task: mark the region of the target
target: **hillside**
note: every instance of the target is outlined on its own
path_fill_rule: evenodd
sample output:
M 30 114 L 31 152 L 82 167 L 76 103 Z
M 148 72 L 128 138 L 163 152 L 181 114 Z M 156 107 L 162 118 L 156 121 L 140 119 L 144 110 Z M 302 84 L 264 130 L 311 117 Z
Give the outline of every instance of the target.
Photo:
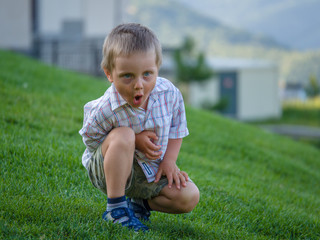
M 261 35 L 257 35 L 225 25 L 215 19 L 207 17 L 191 8 L 174 0 L 165 0 L 161 1 L 151 0 L 131 0 L 127 9 L 127 17 L 126 21 L 139 22 L 145 24 L 153 29 L 158 35 L 162 43 L 167 46 L 175 46 L 179 45 L 184 37 L 188 35 L 193 36 L 201 46 L 201 48 L 205 48 L 213 40 L 216 42 L 223 42 L 238 45 L 249 45 L 279 48 L 283 48 L 283 46 L 270 38 Z
M 272 0 L 246 0 L 241 2 L 234 0 L 229 1 L 209 0 L 194 1 L 182 0 L 178 1 L 205 15 L 216 19 L 230 26 L 246 30 L 252 33 L 259 33 L 270 37 L 283 44 L 288 46 L 293 49 L 305 50 L 320 49 L 320 32 L 316 30 L 320 24 L 320 20 L 318 12 L 320 8 L 320 0 L 307 0 L 303 1 L 295 0 L 284 0 L 280 1 Z
M 279 80 L 290 82 L 299 82 L 307 86 L 310 75 L 315 75 L 320 83 L 320 50 L 314 51 L 304 51 L 292 50 L 284 44 L 280 44 L 273 39 L 269 38 L 264 35 L 254 34 L 225 24 L 211 17 L 205 15 L 204 8 L 211 10 L 214 2 L 202 0 L 201 4 L 194 1 L 184 2 L 184 0 L 166 0 L 162 1 L 150 0 L 132 0 L 127 8 L 127 21 L 139 22 L 148 26 L 155 31 L 164 47 L 176 47 L 180 45 L 186 35 L 192 36 L 196 41 L 198 48 L 205 52 L 208 57 L 248 58 L 255 59 L 265 59 L 273 61 L 279 66 Z M 258 8 L 258 3 L 252 4 L 251 0 L 241 2 L 242 6 L 232 1 L 232 6 L 238 6 L 229 13 L 231 14 L 241 9 L 243 16 L 239 17 L 239 21 L 253 13 L 247 9 L 246 13 L 244 6 L 252 5 Z M 229 2 L 219 3 L 222 7 L 229 4 Z M 300 35 L 305 39 L 308 38 L 304 35 Z M 267 5 L 272 4 L 269 1 Z M 311 31 L 317 33 L 320 31 Z
M 184 141 L 178 161 L 180 168 L 188 172 L 201 191 L 201 201 L 192 213 L 184 215 L 170 215 L 159 213 L 152 213 L 149 233 L 139 235 L 102 221 L 101 216 L 105 208 L 106 198 L 91 186 L 85 170 L 81 164 L 81 157 L 84 147 L 78 132 L 82 124 L 83 106 L 87 101 L 97 98 L 105 91 L 106 81 L 54 68 L 24 57 L 7 52 L 0 51 L 0 162 L 0 239 L 291 239 L 318 239 L 320 235 L 320 159 L 320 151 L 316 148 L 265 132 L 255 127 L 237 122 L 206 112 L 187 107 L 187 117 L 190 134 Z

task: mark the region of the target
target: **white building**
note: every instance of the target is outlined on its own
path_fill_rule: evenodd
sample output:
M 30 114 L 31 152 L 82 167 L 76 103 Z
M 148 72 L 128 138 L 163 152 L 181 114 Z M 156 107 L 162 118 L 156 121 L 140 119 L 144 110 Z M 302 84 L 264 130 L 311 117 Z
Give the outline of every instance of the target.
M 77 31 L 82 37 L 87 38 L 92 38 L 105 36 L 111 29 L 122 21 L 123 17 L 123 12 L 125 0 L 53 0 L 0 0 L 0 19 L 1 23 L 0 28 L 0 48 L 23 49 L 27 50 L 32 47 L 32 42 L 34 35 L 47 37 L 49 36 L 53 37 L 60 36 L 64 33 L 74 33 Z
M 13 49 L 23 51 L 29 51 L 32 47 L 32 33 L 33 29 L 32 14 L 32 9 L 31 0 L 1 0 L 0 3 L 0 48 L 9 49 Z
M 248 121 L 272 118 L 279 118 L 281 115 L 281 103 L 279 95 L 278 74 L 277 66 L 270 62 L 259 60 L 237 59 L 213 59 L 208 63 L 216 73 L 213 78 L 205 82 L 194 82 L 190 84 L 189 103 L 196 107 L 201 107 L 204 105 L 214 105 L 222 101 L 225 105 L 222 111 L 225 115 L 241 120 Z
M 35 7 L 37 22 L 37 33 L 42 36 L 54 36 L 61 35 L 61 33 L 69 34 L 70 33 L 80 34 L 85 38 L 105 37 L 108 32 L 115 26 L 121 22 L 123 17 L 123 6 L 124 0 L 45 0 L 38 0 L 33 3 L 37 5 Z M 13 0 L 18 2 L 20 0 Z M 11 2 L 12 0 L 6 0 Z
M 122 22 L 124 11 L 124 5 L 127 0 L 0 0 L 0 48 L 16 50 L 33 55 L 50 64 L 54 64 L 61 67 L 90 73 L 94 73 L 100 62 L 101 49 L 104 38 L 111 30 L 115 26 Z

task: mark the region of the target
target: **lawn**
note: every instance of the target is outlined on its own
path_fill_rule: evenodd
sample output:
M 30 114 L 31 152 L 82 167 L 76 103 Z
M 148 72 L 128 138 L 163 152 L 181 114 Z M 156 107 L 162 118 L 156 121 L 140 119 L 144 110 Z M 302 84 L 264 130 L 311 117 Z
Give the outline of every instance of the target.
M 282 117 L 279 119 L 269 119 L 264 121 L 254 122 L 254 124 L 283 124 L 298 125 L 314 127 L 319 127 L 320 129 L 320 96 L 316 98 L 314 99 L 316 100 L 310 100 L 310 104 L 317 101 L 318 105 L 310 106 L 306 104 L 304 105 L 293 104 L 287 105 L 289 104 L 284 104 L 282 111 Z
M 311 98 L 303 102 L 298 100 L 288 101 L 283 104 L 282 110 L 282 114 L 281 118 L 277 119 L 269 119 L 255 122 L 251 122 L 251 124 L 258 125 L 275 125 L 279 124 L 290 125 L 294 126 L 294 125 L 310 127 L 316 128 L 320 128 L 320 96 Z M 311 138 L 307 136 L 293 139 L 306 143 L 310 144 L 320 149 L 320 138 Z
M 82 127 L 83 106 L 87 101 L 97 98 L 104 92 L 107 86 L 106 81 L 50 67 L 31 59 L 7 52 L 0 51 L 0 195 L 0 239 L 320 239 L 320 149 L 263 131 L 256 127 L 226 119 L 220 116 L 187 107 L 187 116 L 190 135 L 184 141 L 178 161 L 181 169 L 187 171 L 201 191 L 201 201 L 191 214 L 173 215 L 153 213 L 149 225 L 151 231 L 145 234 L 136 234 L 131 231 L 103 221 L 101 217 L 106 205 L 105 196 L 91 186 L 84 168 L 81 164 L 81 157 L 84 147 L 78 131 Z

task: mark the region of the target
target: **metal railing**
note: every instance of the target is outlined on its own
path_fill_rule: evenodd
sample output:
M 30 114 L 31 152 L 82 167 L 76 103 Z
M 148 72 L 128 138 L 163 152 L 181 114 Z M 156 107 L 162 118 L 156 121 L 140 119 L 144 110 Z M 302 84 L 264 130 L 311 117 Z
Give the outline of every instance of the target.
M 34 48 L 34 53 L 35 57 L 44 62 L 48 64 L 54 65 L 62 68 L 97 76 L 103 75 L 103 72 L 100 68 L 100 64 L 102 56 L 102 46 L 103 40 L 88 40 L 74 41 L 51 39 L 45 40 L 44 39 L 35 41 Z

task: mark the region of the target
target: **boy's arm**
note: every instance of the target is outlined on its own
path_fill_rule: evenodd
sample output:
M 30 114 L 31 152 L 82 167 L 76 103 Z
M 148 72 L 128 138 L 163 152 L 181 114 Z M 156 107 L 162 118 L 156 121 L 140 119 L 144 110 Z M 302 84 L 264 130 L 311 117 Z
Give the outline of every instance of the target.
M 169 139 L 166 152 L 162 161 L 159 166 L 158 173 L 157 171 L 155 182 L 159 181 L 162 175 L 166 176 L 168 180 L 168 187 L 171 188 L 173 183 L 174 181 L 175 183 L 177 188 L 180 189 L 181 184 L 184 188 L 186 185 L 186 181 L 188 180 L 188 176 L 186 172 L 180 171 L 180 170 L 176 164 L 176 162 L 181 146 L 182 142 L 182 138 L 177 138 L 179 139 Z

